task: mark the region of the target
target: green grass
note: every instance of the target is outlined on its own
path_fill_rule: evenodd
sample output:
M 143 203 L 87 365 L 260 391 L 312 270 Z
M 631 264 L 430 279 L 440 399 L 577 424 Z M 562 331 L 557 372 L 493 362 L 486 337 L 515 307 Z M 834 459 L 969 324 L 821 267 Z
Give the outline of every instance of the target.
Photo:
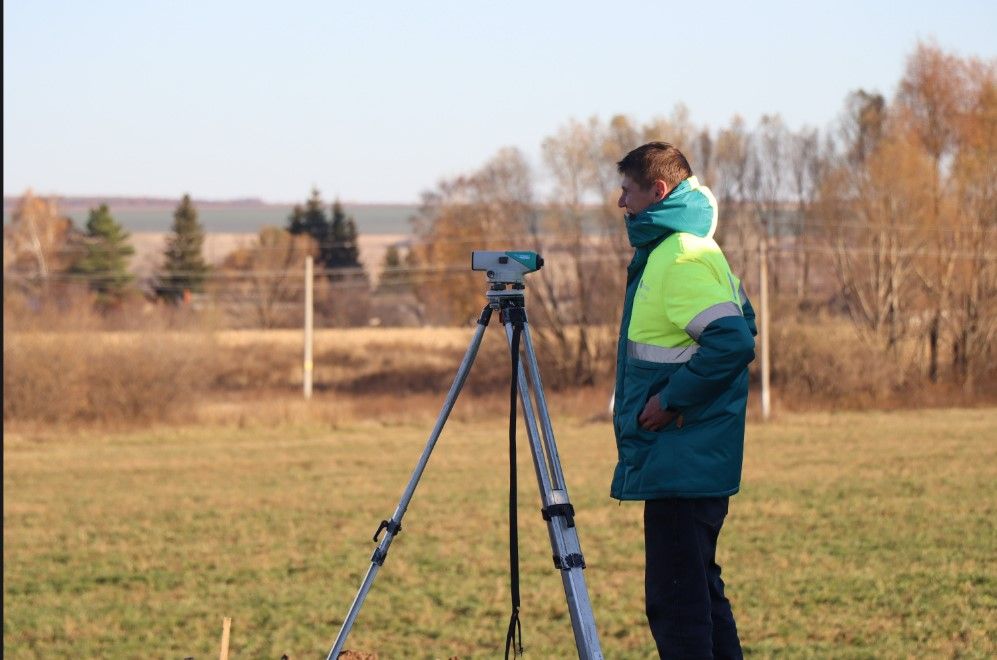
M 392 513 L 432 425 L 415 422 L 403 425 L 366 424 L 245 429 L 210 427 L 115 433 L 6 433 L 4 441 L 4 651 L 7 658 L 98 657 L 217 657 L 223 616 L 233 617 L 232 652 L 234 658 L 325 657 L 369 563 L 376 523 Z M 747 654 L 757 657 L 993 657 L 997 611 L 997 409 L 789 416 L 765 426 L 749 426 L 744 483 L 721 537 L 720 558 Z M 453 423 L 448 425 L 346 647 L 388 658 L 500 657 L 508 615 L 505 421 Z M 615 454 L 610 427 L 555 417 L 555 428 L 588 566 L 586 576 L 606 658 L 646 658 L 655 656 L 643 616 L 641 505 L 610 501 L 607 491 Z M 529 658 L 571 657 L 575 654 L 563 593 L 539 512 L 533 472 L 524 448 L 521 454 L 521 543 L 524 639 Z

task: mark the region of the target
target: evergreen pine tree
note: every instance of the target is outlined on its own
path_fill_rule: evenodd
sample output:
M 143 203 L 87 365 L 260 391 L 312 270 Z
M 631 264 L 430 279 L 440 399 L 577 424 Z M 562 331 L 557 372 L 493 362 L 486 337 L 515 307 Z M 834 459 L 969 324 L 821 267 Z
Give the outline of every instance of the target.
M 288 232 L 293 235 L 306 234 L 314 240 L 319 249 L 317 264 L 320 268 L 329 268 L 330 241 L 330 233 L 331 227 L 319 191 L 313 187 L 310 197 L 303 206 L 295 205 L 288 219 Z
M 331 248 L 327 264 L 328 269 L 348 269 L 361 268 L 356 224 L 352 216 L 346 215 L 338 198 L 332 206 L 332 216 L 330 238 Z
M 293 235 L 299 235 L 305 233 L 304 214 L 305 216 L 304 208 L 299 204 L 295 204 L 288 219 L 287 231 Z
M 112 216 L 107 205 L 102 203 L 98 208 L 90 210 L 86 226 L 83 253 L 70 269 L 70 273 L 85 276 L 91 289 L 96 292 L 98 305 L 106 308 L 120 303 L 133 277 L 127 270 L 127 262 L 129 257 L 134 254 L 134 249 L 128 242 L 129 235 Z
M 173 234 L 167 241 L 163 271 L 160 275 L 156 293 L 161 297 L 175 302 L 183 298 L 186 293 L 203 291 L 203 287 L 209 268 L 203 257 L 202 250 L 205 236 L 204 231 L 197 218 L 197 212 L 188 194 L 184 196 L 174 213 Z
M 295 205 L 288 219 L 288 231 L 292 234 L 306 234 L 312 237 L 318 246 L 317 266 L 327 271 L 351 269 L 363 269 L 359 260 L 358 234 L 354 218 L 346 215 L 338 199 L 331 206 L 331 221 L 327 215 L 318 190 L 313 188 L 311 195 L 304 206 Z M 345 275 L 330 272 L 330 278 L 338 280 L 346 279 Z M 352 279 L 354 274 L 348 275 Z
M 317 189 L 313 188 L 310 197 L 303 206 L 295 205 L 288 219 L 288 232 L 294 235 L 308 234 L 320 244 L 326 239 L 329 229 L 329 224 L 320 193 Z

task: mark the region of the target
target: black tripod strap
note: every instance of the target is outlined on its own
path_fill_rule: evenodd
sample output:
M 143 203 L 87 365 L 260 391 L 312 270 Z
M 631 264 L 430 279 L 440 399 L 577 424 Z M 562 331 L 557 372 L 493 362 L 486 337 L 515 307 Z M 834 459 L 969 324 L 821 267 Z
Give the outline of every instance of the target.
M 509 509 L 510 538 L 509 542 L 510 558 L 511 598 L 512 610 L 506 639 L 505 658 L 509 659 L 510 649 L 515 656 L 523 654 L 521 625 L 519 619 L 520 604 L 518 542 L 517 499 L 517 468 L 516 445 L 517 405 L 520 341 L 523 325 L 521 321 L 513 321 L 513 327 L 511 345 L 512 375 L 510 393 L 509 452 L 510 468 Z

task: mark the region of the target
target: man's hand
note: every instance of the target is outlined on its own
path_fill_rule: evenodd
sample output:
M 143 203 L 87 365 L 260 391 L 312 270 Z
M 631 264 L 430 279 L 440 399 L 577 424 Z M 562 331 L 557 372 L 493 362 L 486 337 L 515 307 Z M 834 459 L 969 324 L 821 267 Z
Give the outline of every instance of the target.
M 639 416 L 638 421 L 642 429 L 650 431 L 659 431 L 667 426 L 674 420 L 676 423 L 677 428 L 682 428 L 684 422 L 682 414 L 677 411 L 663 409 L 660 404 L 659 398 L 656 394 L 651 396 Z

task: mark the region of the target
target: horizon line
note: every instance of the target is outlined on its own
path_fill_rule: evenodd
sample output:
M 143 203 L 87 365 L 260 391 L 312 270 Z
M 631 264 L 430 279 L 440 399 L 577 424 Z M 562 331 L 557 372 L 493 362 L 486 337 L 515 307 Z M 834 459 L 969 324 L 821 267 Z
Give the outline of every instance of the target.
M 184 195 L 173 197 L 157 195 L 87 194 L 41 193 L 29 188 L 22 193 L 16 195 L 4 194 L 3 200 L 4 208 L 15 206 L 29 191 L 35 198 L 50 200 L 69 206 L 106 203 L 110 206 L 111 202 L 148 206 L 176 205 Z M 191 201 L 195 204 L 201 204 L 217 206 L 223 205 L 276 206 L 293 206 L 297 204 L 303 204 L 305 200 L 292 201 L 270 200 L 253 196 L 242 196 L 223 198 L 199 198 L 191 196 Z M 338 199 L 343 206 L 418 206 L 421 202 L 417 200 L 407 201 L 363 201 Z M 334 204 L 336 197 L 324 202 L 329 205 Z

